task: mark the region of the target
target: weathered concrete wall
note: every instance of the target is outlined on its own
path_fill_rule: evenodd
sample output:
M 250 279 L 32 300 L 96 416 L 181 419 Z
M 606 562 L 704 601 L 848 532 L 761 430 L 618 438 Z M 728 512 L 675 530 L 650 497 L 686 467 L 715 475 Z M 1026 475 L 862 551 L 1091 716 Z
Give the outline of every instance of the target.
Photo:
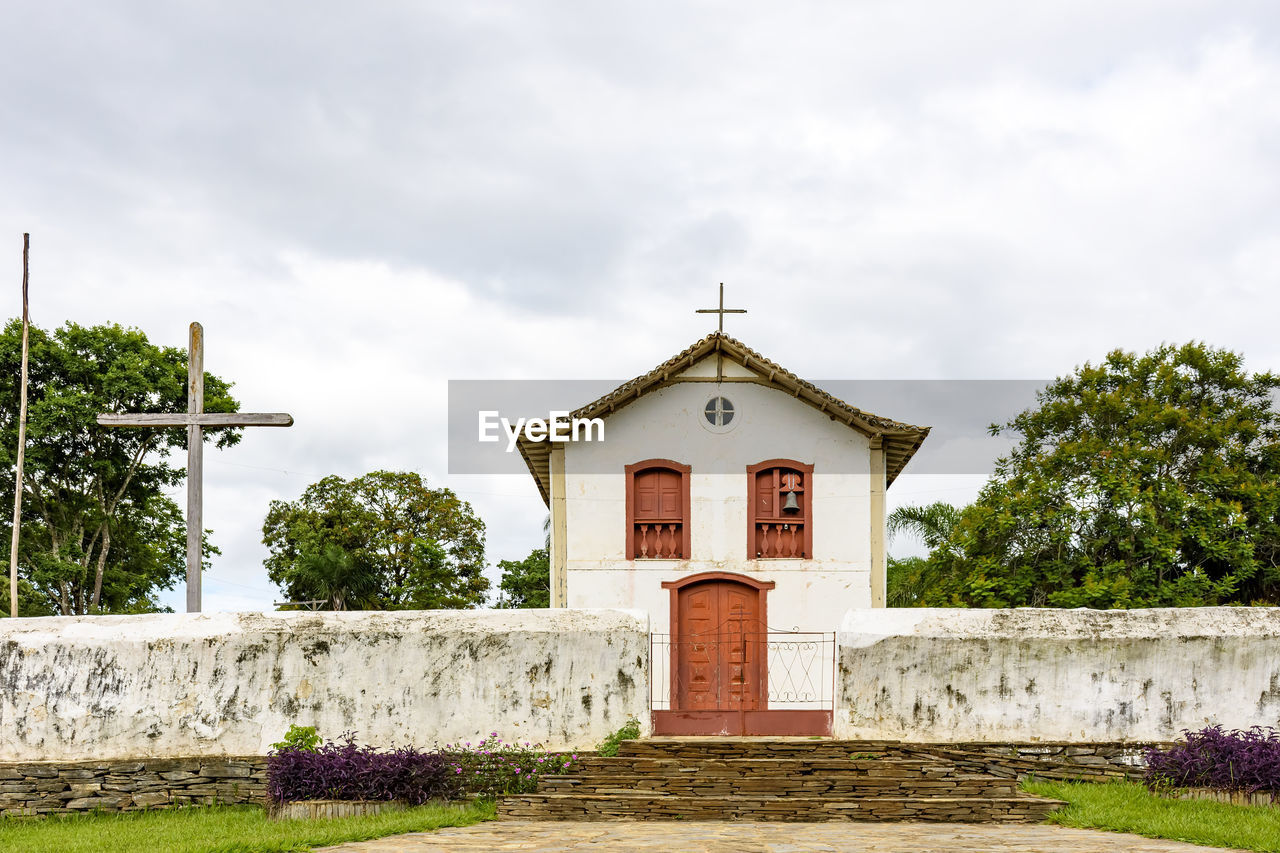
M 1230 728 L 1277 724 L 1280 719 L 1280 608 L 1191 608 L 1120 611 L 1025 609 L 1004 610 L 918 609 L 850 611 L 838 636 L 838 680 L 835 725 L 837 737 L 921 741 L 1170 741 L 1183 731 L 1218 722 Z
M 540 742 L 550 749 L 589 749 L 633 715 L 647 724 L 648 624 L 644 614 L 624 611 L 516 610 L 414 612 L 214 614 L 21 619 L 0 621 L 0 761 L 85 760 L 265 754 L 293 723 L 315 726 L 329 738 L 354 730 L 360 742 L 382 746 L 473 741 L 494 730 L 506 738 Z

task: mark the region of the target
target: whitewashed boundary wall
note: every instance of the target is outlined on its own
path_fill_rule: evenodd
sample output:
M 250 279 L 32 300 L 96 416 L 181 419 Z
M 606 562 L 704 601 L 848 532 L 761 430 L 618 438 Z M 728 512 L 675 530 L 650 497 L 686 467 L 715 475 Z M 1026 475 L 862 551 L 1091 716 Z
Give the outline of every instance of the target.
M 1229 728 L 1276 726 L 1280 717 L 1280 608 L 1227 608 L 1223 607 L 1116 611 L 1035 609 L 987 610 L 943 609 L 858 610 L 847 613 L 838 637 L 837 737 L 942 742 L 977 741 L 1167 741 L 1179 738 L 1181 731 L 1219 722 Z
M 313 725 L 330 738 L 354 730 L 359 742 L 382 746 L 473 741 L 494 730 L 505 738 L 540 742 L 551 749 L 589 749 L 632 717 L 647 721 L 648 621 L 642 612 L 612 610 L 506 610 L 397 612 L 200 614 L 17 619 L 0 621 L 0 761 L 51 761 L 265 754 L 292 724 Z

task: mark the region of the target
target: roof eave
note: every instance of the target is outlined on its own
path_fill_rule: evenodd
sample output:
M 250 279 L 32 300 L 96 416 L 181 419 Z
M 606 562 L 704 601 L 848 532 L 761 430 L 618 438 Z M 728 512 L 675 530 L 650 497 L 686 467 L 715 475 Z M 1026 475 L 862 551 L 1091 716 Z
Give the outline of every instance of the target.
M 606 417 L 651 392 L 677 381 L 671 378 L 709 355 L 719 352 L 763 379 L 767 383 L 868 437 L 880 437 L 886 444 L 886 487 L 896 479 L 929 434 L 930 428 L 903 423 L 862 411 L 794 374 L 733 338 L 717 331 L 696 342 L 654 369 L 619 386 L 611 392 L 572 412 L 574 418 Z M 550 475 L 549 452 L 539 453 L 532 446 L 547 442 L 533 442 L 521 436 L 518 446 L 545 502 L 549 506 Z M 890 448 L 896 451 L 893 465 L 888 458 Z

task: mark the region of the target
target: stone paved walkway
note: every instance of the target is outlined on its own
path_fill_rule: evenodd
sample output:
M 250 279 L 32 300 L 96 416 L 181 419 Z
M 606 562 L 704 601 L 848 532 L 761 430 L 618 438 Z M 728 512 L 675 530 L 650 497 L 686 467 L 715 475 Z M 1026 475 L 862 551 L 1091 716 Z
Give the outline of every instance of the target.
M 496 821 L 463 828 L 449 828 L 429 833 L 415 833 L 321 849 L 327 853 L 409 853 L 515 851 L 534 853 L 583 850 L 666 853 L 858 853 L 990 853 L 1187 853 L 1191 851 L 1222 850 L 1177 842 L 1154 840 L 1134 835 L 1040 825 L 981 825 L 926 823 L 762 823 L 728 822 L 552 822 Z

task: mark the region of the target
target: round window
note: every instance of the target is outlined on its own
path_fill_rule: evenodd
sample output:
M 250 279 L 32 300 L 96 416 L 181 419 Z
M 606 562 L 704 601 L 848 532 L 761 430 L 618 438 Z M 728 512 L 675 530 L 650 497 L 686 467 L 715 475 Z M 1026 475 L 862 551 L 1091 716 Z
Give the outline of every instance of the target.
M 709 399 L 704 408 L 704 415 L 707 425 L 714 431 L 724 431 L 730 428 L 735 416 L 735 407 L 727 397 L 717 396 Z

